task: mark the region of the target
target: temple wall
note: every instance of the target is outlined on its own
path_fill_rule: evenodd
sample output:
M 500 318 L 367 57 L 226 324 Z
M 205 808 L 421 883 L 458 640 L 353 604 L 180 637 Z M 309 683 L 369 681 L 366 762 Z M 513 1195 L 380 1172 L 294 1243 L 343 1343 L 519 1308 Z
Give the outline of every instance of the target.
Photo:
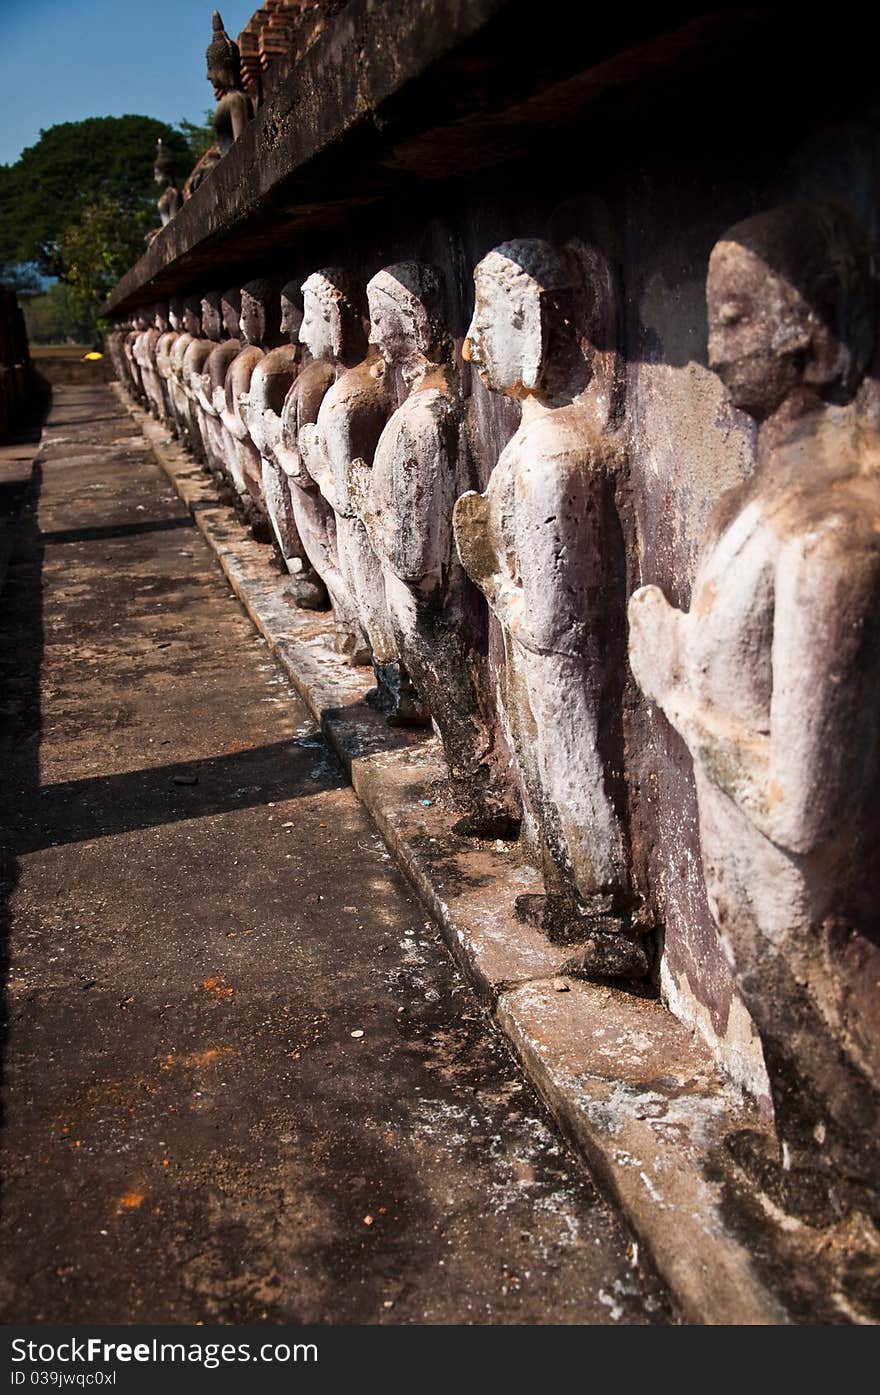
M 767 121 L 772 102 L 766 91 L 745 118 L 722 94 L 711 109 L 715 77 L 662 100 L 653 89 L 642 110 L 631 92 L 622 111 L 599 109 L 591 128 L 581 116 L 562 131 L 536 125 L 534 140 L 507 147 L 497 169 L 488 158 L 478 170 L 437 177 L 426 152 L 424 180 L 352 201 L 344 218 L 301 215 L 293 229 L 279 199 L 225 248 L 216 205 L 211 205 L 209 242 L 186 255 L 154 257 L 139 284 L 127 277 L 123 302 L 113 307 L 120 318 L 171 293 L 201 295 L 260 275 L 301 282 L 319 266 L 341 264 L 363 284 L 382 266 L 409 259 L 435 264 L 443 273 L 478 487 L 482 490 L 520 418 L 512 402 L 487 390 L 459 355 L 473 307 L 473 269 L 493 246 L 513 238 L 576 239 L 602 250 L 617 282 L 620 357 L 625 381 L 621 427 L 627 459 L 615 493 L 626 553 L 627 595 L 644 583 L 656 583 L 675 606 L 686 610 L 709 515 L 723 492 L 748 477 L 755 461 L 755 424 L 729 404 L 719 381 L 707 368 L 705 284 L 709 252 L 726 227 L 763 209 L 797 199 L 834 198 L 849 205 L 875 240 L 878 232 L 880 140 L 869 102 L 859 95 L 815 103 L 809 122 L 787 102 L 778 120 Z M 642 695 L 626 665 L 626 620 L 623 612 L 607 643 L 623 683 L 624 771 L 635 883 L 664 939 L 659 988 L 671 1009 L 709 1041 L 731 1076 L 766 1101 L 767 1085 L 760 1042 L 721 952 L 704 885 L 692 757 L 667 721 Z M 487 641 L 497 688 L 504 649 L 497 620 L 490 618 Z M 348 167 L 343 154 L 330 182 L 344 203 Z M 391 374 L 398 402 L 403 385 Z
M 22 314 L 15 293 L 0 285 L 0 439 L 6 434 L 23 408 L 31 391 L 31 374 L 27 336 Z

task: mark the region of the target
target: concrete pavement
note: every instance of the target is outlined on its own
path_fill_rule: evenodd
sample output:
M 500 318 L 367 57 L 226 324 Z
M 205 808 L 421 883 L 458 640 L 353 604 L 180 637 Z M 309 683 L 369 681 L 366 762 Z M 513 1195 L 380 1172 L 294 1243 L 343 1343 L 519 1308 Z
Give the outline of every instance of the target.
M 27 506 L 20 519 L 0 611 L 3 731 L 4 927 L 8 932 L 1 1308 L 8 1321 L 658 1323 L 674 1317 L 660 1284 L 642 1271 L 626 1234 L 561 1139 L 391 860 L 305 706 L 272 661 L 143 439 L 107 387 L 57 387 Z

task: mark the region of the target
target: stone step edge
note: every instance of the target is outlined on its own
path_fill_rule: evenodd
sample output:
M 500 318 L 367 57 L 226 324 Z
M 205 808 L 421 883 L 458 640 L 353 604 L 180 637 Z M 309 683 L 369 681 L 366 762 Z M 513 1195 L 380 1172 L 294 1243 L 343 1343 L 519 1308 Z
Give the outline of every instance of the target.
M 300 612 L 284 596 L 287 579 L 269 566 L 271 549 L 255 542 L 233 508 L 222 503 L 210 475 L 169 436 L 167 430 L 130 401 L 118 383 L 110 387 L 138 426 L 219 563 L 234 593 L 335 750 L 396 863 L 419 894 L 527 1075 L 593 1177 L 628 1222 L 640 1251 L 666 1282 L 687 1323 L 718 1325 L 778 1325 L 793 1320 L 759 1274 L 754 1259 L 725 1221 L 715 1159 L 726 1132 L 762 1126 L 754 1108 L 718 1070 L 706 1047 L 662 1005 L 618 990 L 570 980 L 560 992 L 559 964 L 568 954 L 512 919 L 513 896 L 540 883 L 537 871 L 509 852 L 485 847 L 449 856 L 448 814 L 429 798 L 444 774 L 436 740 L 393 732 L 362 700 L 370 682 L 332 651 L 333 626 L 326 613 Z

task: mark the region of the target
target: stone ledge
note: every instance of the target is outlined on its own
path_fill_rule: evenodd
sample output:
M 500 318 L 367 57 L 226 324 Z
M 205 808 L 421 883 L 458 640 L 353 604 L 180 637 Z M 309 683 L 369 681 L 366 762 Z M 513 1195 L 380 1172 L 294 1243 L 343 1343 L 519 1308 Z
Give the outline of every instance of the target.
M 568 981 L 566 991 L 558 991 L 558 967 L 572 952 L 515 921 L 511 903 L 518 892 L 540 889 L 540 874 L 512 845 L 466 840 L 450 834 L 451 815 L 443 800 L 444 775 L 437 739 L 392 730 L 363 699 L 370 684 L 365 671 L 349 667 L 332 648 L 333 627 L 328 615 L 300 611 L 285 598 L 286 577 L 272 571 L 270 547 L 255 542 L 204 471 L 114 384 L 120 402 L 134 417 L 214 554 L 235 593 L 331 743 L 397 863 L 441 927 L 452 952 L 481 995 L 528 1077 L 625 1218 L 690 1323 L 727 1325 L 784 1324 L 793 1319 L 763 1282 L 749 1253 L 722 1216 L 723 1186 L 713 1161 L 725 1133 L 761 1126 L 757 1114 L 719 1073 L 708 1051 L 661 1004 L 606 987 Z
M 202 280 L 215 287 L 236 274 L 255 275 L 253 267 L 286 269 L 308 239 L 322 241 L 329 229 L 341 233 L 359 211 L 384 200 L 393 221 L 395 208 L 437 182 L 479 178 L 511 161 L 532 160 L 538 138 L 553 146 L 563 130 L 573 131 L 596 116 L 608 101 L 624 110 L 648 97 L 664 104 L 694 75 L 773 43 L 773 10 L 681 6 L 671 19 L 648 9 L 613 9 L 591 15 L 591 26 L 569 31 L 561 44 L 558 27 L 568 15 L 555 13 L 539 24 L 528 0 L 351 0 L 264 102 L 237 142 L 114 288 L 101 312 L 117 317 L 146 302 L 195 291 Z M 793 42 L 786 28 L 786 53 Z

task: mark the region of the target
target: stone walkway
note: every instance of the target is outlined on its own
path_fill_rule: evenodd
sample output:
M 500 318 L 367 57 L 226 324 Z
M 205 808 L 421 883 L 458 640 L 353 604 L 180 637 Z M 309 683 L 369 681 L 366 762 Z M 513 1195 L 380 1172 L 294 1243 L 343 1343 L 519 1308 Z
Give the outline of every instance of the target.
M 58 388 L 10 559 L 0 617 L 4 840 L 2 930 L 7 938 L 0 1317 L 10 1322 L 659 1323 L 672 1317 L 663 1289 L 640 1270 L 625 1234 L 568 1152 L 405 885 L 302 703 L 272 662 L 163 474 L 108 388 Z

